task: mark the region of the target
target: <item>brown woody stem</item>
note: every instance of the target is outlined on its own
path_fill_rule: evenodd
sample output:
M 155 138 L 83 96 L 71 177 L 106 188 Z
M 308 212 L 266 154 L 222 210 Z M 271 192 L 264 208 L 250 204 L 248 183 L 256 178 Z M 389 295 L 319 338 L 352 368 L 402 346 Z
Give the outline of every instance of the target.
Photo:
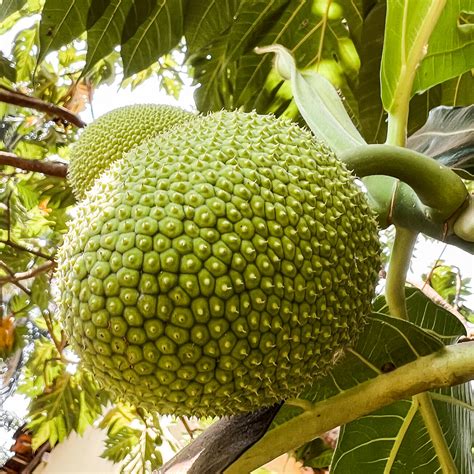
M 40 160 L 34 160 L 20 157 L 12 153 L 0 151 L 0 165 L 6 165 L 28 171 L 38 172 L 46 175 L 59 177 L 63 178 L 66 177 L 68 168 L 66 164 L 55 162 L 51 162 Z
M 85 127 L 86 123 L 82 121 L 79 117 L 67 109 L 28 95 L 1 87 L 0 88 L 0 101 L 15 105 L 31 108 L 51 115 L 62 119 L 81 128 Z

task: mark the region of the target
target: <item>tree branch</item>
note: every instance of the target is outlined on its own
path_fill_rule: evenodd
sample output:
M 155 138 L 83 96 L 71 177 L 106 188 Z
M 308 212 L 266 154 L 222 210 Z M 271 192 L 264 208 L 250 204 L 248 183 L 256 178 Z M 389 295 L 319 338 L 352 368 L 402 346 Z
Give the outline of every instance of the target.
M 314 405 L 312 409 L 267 432 L 264 437 L 243 454 L 239 459 L 225 470 L 225 474 L 234 474 L 251 471 L 290 450 L 295 449 L 334 427 L 342 425 L 373 412 L 396 401 L 436 388 L 447 387 L 467 382 L 474 378 L 474 342 L 466 342 L 444 348 L 432 354 L 422 357 L 391 372 L 380 375 L 359 385 Z
M 1 261 L 0 262 L 0 267 L 4 269 L 4 271 L 8 273 L 10 279 L 8 282 L 13 284 L 23 291 L 24 292 L 29 295 L 31 294 L 31 291 L 23 285 L 17 280 L 14 272 L 5 264 Z M 3 284 L 0 276 L 0 286 Z
M 20 157 L 12 153 L 0 151 L 0 165 L 5 165 L 12 166 L 19 169 L 42 173 L 46 175 L 64 178 L 67 174 L 68 165 L 58 162 L 51 162 L 40 160 L 34 160 Z
M 0 244 L 3 244 L 9 246 L 14 249 L 27 252 L 32 254 L 36 256 L 50 261 L 53 262 L 53 257 L 45 254 L 40 251 L 36 250 L 30 249 L 22 245 L 15 243 L 9 239 L 5 241 L 0 240 Z
M 56 264 L 52 261 L 46 263 L 36 267 L 30 270 L 13 274 L 8 274 L 10 276 L 0 277 L 0 285 L 8 283 L 16 284 L 20 281 L 29 279 L 34 277 L 39 274 L 44 273 L 55 268 Z M 4 267 L 3 263 L 1 267 Z M 10 273 L 9 271 L 6 272 Z
M 51 115 L 62 119 L 75 125 L 80 128 L 86 127 L 86 123 L 82 121 L 79 117 L 65 108 L 18 92 L 9 90 L 3 87 L 0 87 L 0 101 L 15 105 L 31 108 Z

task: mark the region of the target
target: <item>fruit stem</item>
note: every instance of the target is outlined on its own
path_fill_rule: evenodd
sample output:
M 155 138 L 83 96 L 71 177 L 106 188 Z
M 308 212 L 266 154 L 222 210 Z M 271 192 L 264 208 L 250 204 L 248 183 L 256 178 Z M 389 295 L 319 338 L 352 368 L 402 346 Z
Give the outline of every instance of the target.
M 360 178 L 373 175 L 382 175 L 391 176 L 405 182 L 413 189 L 424 204 L 437 210 L 446 221 L 464 205 L 468 196 L 468 192 L 461 178 L 449 168 L 439 163 L 435 160 L 423 154 L 398 146 L 379 144 L 359 146 L 337 156 Z
M 408 272 L 412 254 L 418 233 L 402 227 L 396 227 L 396 231 L 395 238 L 391 254 L 385 289 L 386 299 L 389 309 L 391 315 L 402 319 L 407 319 L 407 313 L 405 297 L 405 287 L 406 277 Z

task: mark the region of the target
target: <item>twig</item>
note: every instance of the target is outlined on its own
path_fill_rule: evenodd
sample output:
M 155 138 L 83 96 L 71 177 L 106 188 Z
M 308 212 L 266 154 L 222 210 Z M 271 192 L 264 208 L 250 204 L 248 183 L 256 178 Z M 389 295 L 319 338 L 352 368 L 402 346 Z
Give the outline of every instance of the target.
M 60 356 L 60 360 L 63 361 L 63 355 L 62 353 L 65 346 L 64 341 L 63 333 L 61 330 L 61 340 L 59 341 L 56 337 L 54 333 L 54 329 L 52 320 L 49 311 L 42 311 L 42 315 L 47 327 L 48 331 L 53 342 Z
M 79 117 L 63 107 L 55 105 L 37 98 L 31 97 L 27 95 L 1 87 L 0 88 L 0 101 L 16 105 L 35 109 L 36 110 L 47 113 L 53 116 L 58 117 L 77 126 L 77 127 L 82 128 L 86 126 L 86 123 L 82 121 Z
M 191 439 L 194 439 L 194 431 L 190 426 L 186 418 L 187 417 L 180 416 L 179 418 L 189 436 L 190 436 Z
M 54 268 L 56 264 L 52 261 L 51 261 L 44 264 L 27 271 L 23 272 L 16 273 L 10 276 L 0 277 L 0 285 L 7 283 L 14 283 L 32 278 L 39 274 L 44 273 Z
M 0 261 L 0 267 L 4 269 L 9 275 L 10 279 L 7 283 L 12 283 L 24 292 L 29 295 L 31 295 L 31 291 L 20 283 L 16 278 L 15 274 L 7 265 Z M 5 284 L 1 282 L 1 277 L 0 279 L 0 285 Z
M 36 160 L 20 157 L 12 153 L 0 151 L 0 165 L 6 165 L 15 167 L 23 170 L 44 173 L 42 174 L 64 178 L 67 174 L 68 165 L 58 162 L 51 162 L 40 160 Z
M 41 258 L 43 258 L 52 262 L 53 262 L 53 257 L 45 254 L 40 251 L 36 250 L 33 250 L 16 243 L 10 240 L 5 240 L 7 241 L 0 241 L 0 243 L 7 245 L 15 249 L 28 252 L 32 254 Z

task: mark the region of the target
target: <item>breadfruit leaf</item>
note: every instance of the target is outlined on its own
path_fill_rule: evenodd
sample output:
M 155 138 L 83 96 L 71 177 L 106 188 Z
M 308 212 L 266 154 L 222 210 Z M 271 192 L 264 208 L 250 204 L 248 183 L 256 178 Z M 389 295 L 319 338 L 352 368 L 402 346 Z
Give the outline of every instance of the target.
M 301 72 L 296 68 L 296 64 L 292 55 L 287 49 L 280 45 L 272 45 L 259 48 L 255 52 L 262 53 L 272 52 L 276 54 L 275 65 L 276 69 L 281 76 L 291 82 L 292 92 L 299 111 L 316 137 L 326 142 L 337 154 L 365 144 L 364 140 L 350 118 L 344 107 L 341 99 L 333 85 L 323 76 L 315 71 L 307 72 Z
M 459 472 L 472 473 L 472 461 L 470 450 L 472 439 L 465 433 L 472 433 L 473 423 L 472 409 L 473 397 L 471 385 L 467 383 L 451 387 L 427 392 L 429 402 L 433 407 L 433 414 L 429 422 L 437 425 L 442 440 L 436 439 L 427 425 L 427 417 L 423 410 L 418 397 L 399 401 L 376 412 L 361 418 L 342 427 L 338 444 L 331 467 L 332 472 L 343 473 L 350 469 L 351 473 L 381 472 L 411 472 L 423 465 L 429 473 L 439 471 L 442 464 L 447 461 L 439 459 L 440 444 L 444 444 L 450 449 L 446 453 Z M 453 315 L 430 300 L 417 289 L 407 289 L 407 308 L 410 320 L 445 344 L 451 344 L 465 333 L 464 325 Z M 387 311 L 383 297 L 375 305 L 381 311 Z
M 39 64 L 50 51 L 56 50 L 75 39 L 85 31 L 87 22 L 89 9 L 93 0 L 73 0 L 66 2 L 59 0 L 46 0 L 42 13 L 42 20 L 40 24 L 39 37 L 40 46 L 37 63 Z
M 153 417 L 153 426 L 148 419 L 139 417 L 136 412 L 130 419 L 131 412 L 124 406 L 119 406 L 115 409 L 111 409 L 101 422 L 102 427 L 108 426 L 109 428 L 105 442 L 106 449 L 101 456 L 116 463 L 121 463 L 120 472 L 124 473 L 133 472 L 144 474 L 158 468 L 162 465 L 163 461 L 160 451 L 161 439 L 161 430 L 157 417 Z

